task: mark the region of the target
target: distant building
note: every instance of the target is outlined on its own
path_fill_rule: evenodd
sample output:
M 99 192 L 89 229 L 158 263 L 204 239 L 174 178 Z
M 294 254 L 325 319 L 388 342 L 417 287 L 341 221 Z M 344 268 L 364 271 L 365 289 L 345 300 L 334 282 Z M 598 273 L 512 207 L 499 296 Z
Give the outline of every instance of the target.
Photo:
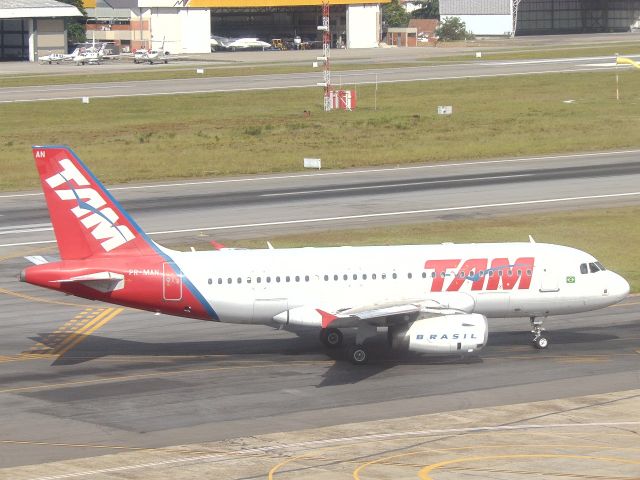
M 417 35 L 419 43 L 424 43 L 427 39 L 430 41 L 435 38 L 435 32 L 440 22 L 436 19 L 410 19 L 408 27 L 412 27 L 417 29 Z
M 638 23 L 640 16 L 640 0 L 618 0 L 612 1 L 600 0 L 440 0 L 439 4 L 441 20 L 458 16 L 475 35 L 508 35 L 549 34 L 628 31 Z
M 304 43 L 321 41 L 321 34 L 316 27 L 322 24 L 321 0 L 83 0 L 89 16 L 88 30 L 89 39 L 95 33 L 96 40 L 114 41 L 122 50 L 154 47 L 158 49 L 164 40 L 165 50 L 175 53 L 200 53 L 209 52 L 211 35 L 239 38 L 243 37 L 256 38 L 269 42 L 273 39 L 293 39 L 299 35 Z M 348 48 L 368 48 L 377 46 L 381 36 L 381 4 L 391 0 L 331 0 L 331 32 L 334 45 L 344 45 Z
M 65 26 L 65 18 L 82 16 L 77 8 L 54 0 L 1 0 L 0 5 L 0 60 L 25 60 L 36 61 L 38 57 L 51 53 L 67 53 L 67 34 Z
M 466 25 L 467 29 L 476 35 L 503 35 L 512 36 L 514 29 L 514 0 L 439 0 L 440 20 L 444 21 L 449 18 L 454 17 L 459 17 Z

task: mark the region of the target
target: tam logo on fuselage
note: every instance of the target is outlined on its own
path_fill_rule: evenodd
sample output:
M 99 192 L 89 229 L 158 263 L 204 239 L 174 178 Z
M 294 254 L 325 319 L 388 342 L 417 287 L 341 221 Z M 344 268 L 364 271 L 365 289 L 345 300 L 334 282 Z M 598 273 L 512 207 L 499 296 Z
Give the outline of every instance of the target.
M 61 200 L 75 200 L 77 205 L 70 210 L 79 219 L 82 224 L 100 244 L 103 249 L 108 252 L 132 240 L 135 236 L 127 226 L 115 224 L 120 219 L 111 207 L 105 207 L 107 203 L 100 193 L 90 187 L 90 183 L 69 159 L 63 159 L 59 161 L 62 171 L 46 179 L 46 183 L 53 189 Z M 67 188 L 58 188 L 62 186 Z
M 454 291 L 459 291 L 466 281 L 471 282 L 471 291 L 486 290 L 490 291 L 503 290 L 524 289 L 529 289 L 532 278 L 535 258 L 531 257 L 520 257 L 512 264 L 507 258 L 493 258 L 490 263 L 488 258 L 469 259 L 464 261 L 459 259 L 427 260 L 424 269 L 433 271 L 431 288 L 431 292 Z M 452 278 L 445 291 L 445 278 Z

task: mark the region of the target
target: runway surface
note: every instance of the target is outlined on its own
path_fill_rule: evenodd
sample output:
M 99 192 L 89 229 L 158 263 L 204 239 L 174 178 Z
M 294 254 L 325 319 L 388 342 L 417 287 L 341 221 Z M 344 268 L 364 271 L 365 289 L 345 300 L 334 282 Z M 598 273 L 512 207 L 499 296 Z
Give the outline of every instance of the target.
M 515 405 L 462 410 L 448 414 L 431 414 L 367 422 L 341 424 L 334 426 L 149 450 L 128 449 L 103 456 L 0 470 L 13 480 L 62 480 L 70 478 L 188 480 L 195 478 L 333 479 L 338 478 L 377 479 L 419 478 L 424 480 L 474 478 L 505 480 L 528 478 L 547 480 L 562 478 L 636 480 L 640 465 L 640 439 L 637 433 L 640 426 L 640 417 L 636 415 L 640 389 L 616 393 L 585 396 L 551 401 L 519 403 Z
M 29 102 L 51 100 L 79 99 L 83 97 L 102 98 L 203 93 L 316 87 L 322 80 L 322 71 L 311 71 L 307 73 L 194 78 L 186 79 L 154 80 L 101 83 L 14 87 L 0 89 L 0 103 Z M 334 72 L 332 79 L 334 84 L 365 84 L 456 79 L 463 78 L 484 78 L 509 75 L 526 75 L 557 72 L 597 71 L 615 68 L 615 57 L 603 57 L 538 60 L 489 61 L 431 66 L 415 66 L 396 68 L 383 67 L 364 70 Z
M 297 334 L 260 327 L 227 325 L 173 318 L 98 304 L 45 291 L 15 281 L 14 275 L 25 263 L 20 257 L 0 261 L 0 424 L 0 468 L 149 448 L 196 443 L 349 423 L 590 394 L 636 389 L 640 387 L 640 303 L 637 296 L 606 310 L 547 321 L 551 346 L 543 352 L 531 347 L 527 320 L 492 320 L 488 347 L 470 358 L 409 356 L 386 352 L 384 334 L 374 341 L 372 364 L 362 367 L 351 366 L 340 352 L 327 356 L 313 332 Z
M 267 237 L 292 232 L 467 218 L 480 218 L 489 215 L 547 211 L 558 209 L 592 208 L 611 205 L 637 205 L 640 200 L 640 151 L 616 152 L 496 160 L 360 170 L 329 171 L 149 184 L 113 186 L 111 192 L 154 239 L 176 243 L 200 242 L 208 238 L 221 239 Z M 38 192 L 0 193 L 0 252 L 27 246 L 45 246 L 53 244 L 53 236 L 42 194 Z

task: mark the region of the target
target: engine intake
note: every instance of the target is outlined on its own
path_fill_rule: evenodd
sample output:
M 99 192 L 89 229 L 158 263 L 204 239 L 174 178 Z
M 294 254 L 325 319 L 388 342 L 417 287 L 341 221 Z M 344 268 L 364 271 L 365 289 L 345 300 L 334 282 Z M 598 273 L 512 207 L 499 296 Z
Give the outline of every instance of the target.
M 389 334 L 392 348 L 421 353 L 439 354 L 454 353 L 469 353 L 481 350 L 487 342 L 488 326 L 486 316 L 479 314 L 456 314 L 454 315 L 447 315 L 417 320 L 408 326 L 396 327 L 390 327 Z

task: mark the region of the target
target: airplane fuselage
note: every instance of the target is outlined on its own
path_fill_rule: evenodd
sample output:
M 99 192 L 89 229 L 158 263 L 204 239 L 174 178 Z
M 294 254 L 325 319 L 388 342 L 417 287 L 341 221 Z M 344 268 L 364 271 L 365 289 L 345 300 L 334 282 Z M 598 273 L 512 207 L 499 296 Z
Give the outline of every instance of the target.
M 93 260 L 90 269 L 85 268 L 82 261 L 70 261 L 36 266 L 53 279 L 66 275 L 76 277 L 100 271 L 108 271 L 122 276 L 120 288 L 101 293 L 82 284 L 37 282 L 76 295 L 103 300 L 162 313 L 235 323 L 274 324 L 276 314 L 305 305 L 318 305 L 324 309 L 339 308 L 348 305 L 377 305 L 401 299 L 412 301 L 428 297 L 445 304 L 452 298 L 456 306 L 465 305 L 468 311 L 491 317 L 535 317 L 583 312 L 600 308 L 620 301 L 628 293 L 628 283 L 618 275 L 608 270 L 589 271 L 589 265 L 597 262 L 590 254 L 568 247 L 538 243 L 508 243 L 504 244 L 458 244 L 370 247 L 350 247 L 244 250 L 223 249 L 219 251 L 179 252 L 157 247 L 159 254 L 140 257 L 106 257 L 104 261 Z M 580 273 L 585 264 L 588 273 Z

